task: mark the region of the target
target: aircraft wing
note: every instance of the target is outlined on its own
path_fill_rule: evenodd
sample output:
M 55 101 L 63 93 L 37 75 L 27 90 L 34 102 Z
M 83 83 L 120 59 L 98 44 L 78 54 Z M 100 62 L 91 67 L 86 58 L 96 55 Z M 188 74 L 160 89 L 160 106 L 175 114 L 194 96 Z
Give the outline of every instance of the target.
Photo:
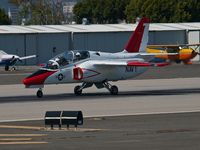
M 165 55 L 176 55 L 180 53 L 168 53 L 164 52 L 162 53 L 140 53 L 140 55 L 145 56 L 155 56 L 160 55 L 158 56 Z
M 114 60 L 110 61 L 98 60 L 99 61 L 94 61 L 93 64 L 95 66 L 112 66 L 110 67 L 119 66 L 128 66 L 143 67 L 160 67 L 165 66 L 170 64 L 167 62 L 161 63 L 157 63 L 145 62 L 138 60 L 128 60 L 128 61 L 126 60 L 122 61 L 121 59 L 120 61 Z
M 168 44 L 164 45 L 166 44 L 158 45 L 149 45 L 146 47 L 151 48 L 162 48 L 160 47 L 169 48 L 176 48 L 183 47 L 188 46 L 186 47 L 191 46 L 200 46 L 200 43 L 197 43 L 193 44 Z
M 31 56 L 20 57 L 19 60 L 23 60 L 33 58 L 37 56 L 35 55 L 29 55 Z
M 7 53 L 5 51 L 1 50 L 0 51 L 0 55 L 7 55 Z

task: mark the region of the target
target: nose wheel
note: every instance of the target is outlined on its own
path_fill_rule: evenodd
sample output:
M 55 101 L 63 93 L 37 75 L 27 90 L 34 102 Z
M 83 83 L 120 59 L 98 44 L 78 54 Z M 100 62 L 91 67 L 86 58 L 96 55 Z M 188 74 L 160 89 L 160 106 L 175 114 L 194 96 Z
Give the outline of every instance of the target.
M 39 89 L 36 94 L 38 98 L 42 98 L 43 96 L 43 94 L 42 89 Z

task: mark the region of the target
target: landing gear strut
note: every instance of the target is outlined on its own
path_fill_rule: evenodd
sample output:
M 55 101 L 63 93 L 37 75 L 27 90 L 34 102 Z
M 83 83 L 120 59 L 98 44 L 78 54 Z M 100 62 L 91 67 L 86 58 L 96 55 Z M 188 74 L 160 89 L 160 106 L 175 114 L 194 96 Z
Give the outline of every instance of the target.
M 42 98 L 43 96 L 42 88 L 40 88 L 37 92 L 36 94 L 38 98 Z
M 109 84 L 111 83 L 105 82 L 104 81 L 103 85 L 105 88 L 109 90 L 112 95 L 118 95 L 118 87 L 114 85 Z
M 5 71 L 9 71 L 9 68 L 11 71 L 15 71 L 16 69 L 16 67 L 15 66 L 11 67 L 11 70 L 10 67 L 9 66 L 5 66 Z
M 100 88 L 104 88 L 108 89 L 109 92 L 113 95 L 117 95 L 118 93 L 118 87 L 114 85 L 112 85 L 106 81 L 107 82 L 95 83 L 94 83 L 97 88 L 100 89 Z M 82 91 L 83 89 L 91 87 L 93 84 L 93 83 L 86 83 L 84 82 L 81 86 L 79 85 L 74 88 L 74 94 L 77 95 L 77 96 L 82 94 Z
M 93 84 L 94 83 L 88 83 L 84 82 L 80 87 L 79 85 L 74 88 L 74 94 L 77 95 L 77 96 L 82 94 L 82 91 L 83 89 L 91 87 Z

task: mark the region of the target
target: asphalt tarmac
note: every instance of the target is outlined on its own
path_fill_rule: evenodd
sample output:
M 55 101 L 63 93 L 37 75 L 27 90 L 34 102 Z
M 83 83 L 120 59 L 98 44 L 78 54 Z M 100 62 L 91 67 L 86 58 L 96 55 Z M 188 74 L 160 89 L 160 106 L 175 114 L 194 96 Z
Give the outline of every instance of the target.
M 37 99 L 35 96 L 36 89 L 25 89 L 20 82 L 23 77 L 28 75 L 38 68 L 28 68 L 24 70 L 9 72 L 0 71 L 0 122 L 0 149 L 4 150 L 17 149 L 42 149 L 46 150 L 61 149 L 105 149 L 114 150 L 118 149 L 157 150 L 196 150 L 200 149 L 199 138 L 200 140 L 200 103 L 199 99 L 200 91 L 200 73 L 199 64 L 186 66 L 182 65 L 175 65 L 162 68 L 150 68 L 149 71 L 133 80 L 114 82 L 119 88 L 120 92 L 118 96 L 112 96 L 105 90 L 96 90 L 96 88 L 90 88 L 84 91 L 83 96 L 78 97 L 73 95 L 73 90 L 74 84 L 66 85 L 54 85 L 46 87 L 44 93 L 45 95 L 43 99 Z M 63 128 L 62 130 L 54 129 L 53 131 L 44 128 L 44 121 L 40 119 L 44 118 L 44 113 L 49 110 L 82 110 L 85 117 L 83 126 L 76 131 L 72 129 L 69 131 Z
M 179 78 L 183 78 L 200 77 L 200 63 L 195 62 L 193 65 L 174 64 L 164 67 L 151 67 L 143 74 L 133 79 L 137 80 L 140 79 L 164 79 Z M 39 67 L 37 66 L 18 66 L 18 70 L 14 71 L 4 71 L 4 68 L 1 67 L 0 70 L 0 76 L 1 80 L 0 81 L 0 85 L 19 84 L 21 84 L 23 79 L 32 73 L 36 71 Z
M 69 131 L 64 127 L 60 130 L 56 127 L 51 131 L 49 127 L 45 130 L 43 121 L 2 123 L 0 125 L 0 150 L 25 150 L 29 149 L 56 150 L 54 149 L 60 150 L 64 149 L 73 150 L 87 149 L 88 150 L 123 150 L 121 149 L 130 150 L 136 149 L 137 150 L 196 150 L 200 149 L 200 145 L 199 141 L 200 137 L 200 113 L 182 113 L 178 114 L 171 114 L 149 115 L 126 116 L 116 117 L 100 117 L 84 119 L 84 125 L 75 130 L 72 126 Z

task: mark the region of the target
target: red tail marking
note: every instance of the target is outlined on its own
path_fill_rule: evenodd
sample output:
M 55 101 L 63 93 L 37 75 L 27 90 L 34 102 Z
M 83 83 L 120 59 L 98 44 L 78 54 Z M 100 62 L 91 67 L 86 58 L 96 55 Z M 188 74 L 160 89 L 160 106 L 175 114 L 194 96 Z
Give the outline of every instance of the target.
M 144 32 L 144 23 L 148 23 L 151 21 L 147 18 L 142 18 L 139 23 L 135 30 L 132 34 L 125 48 L 126 51 L 130 53 L 134 53 L 139 52 L 140 46 Z

